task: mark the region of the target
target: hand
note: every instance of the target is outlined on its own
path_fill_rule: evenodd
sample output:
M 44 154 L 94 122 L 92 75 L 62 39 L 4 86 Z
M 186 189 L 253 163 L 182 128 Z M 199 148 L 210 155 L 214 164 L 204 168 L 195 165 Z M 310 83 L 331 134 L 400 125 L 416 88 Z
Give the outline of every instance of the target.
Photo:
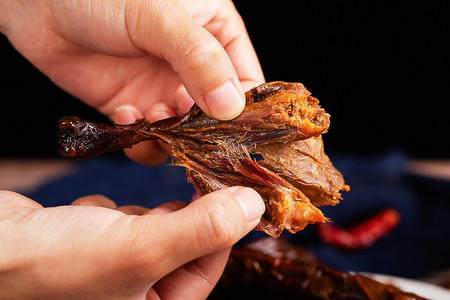
M 5 0 L 0 3 L 0 30 L 7 35 L 13 46 L 54 82 L 62 88 L 105 114 L 118 123 L 129 123 L 142 116 L 152 121 L 184 112 L 195 102 L 208 114 L 219 119 L 230 119 L 238 115 L 245 106 L 242 89 L 246 90 L 265 81 L 261 69 L 243 22 L 230 0 L 205 1 L 197 0 L 145 0 L 141 1 L 105 0 L 57 0 L 27 1 Z M 155 141 L 140 145 L 129 155 L 136 160 L 153 165 L 164 161 L 168 155 Z
M 26 197 L 10 192 L 0 192 L 0 234 L 2 243 L 0 249 L 0 294 L 6 299 L 199 299 L 207 297 L 222 273 L 227 260 L 231 245 L 256 226 L 264 210 L 264 205 L 259 195 L 250 188 L 233 187 L 209 194 L 187 205 L 177 202 L 166 203 L 152 210 L 134 206 L 117 208 L 112 201 L 102 196 L 83 197 L 74 202 L 72 206 L 45 208 Z

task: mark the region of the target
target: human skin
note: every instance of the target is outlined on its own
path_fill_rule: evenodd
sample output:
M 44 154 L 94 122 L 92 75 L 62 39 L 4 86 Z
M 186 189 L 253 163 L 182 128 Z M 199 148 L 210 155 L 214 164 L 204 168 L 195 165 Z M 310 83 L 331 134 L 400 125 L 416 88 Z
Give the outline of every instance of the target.
M 257 225 L 264 210 L 264 204 L 255 191 L 249 188 L 233 187 L 200 198 L 187 206 L 180 202 L 170 202 L 151 210 L 136 206 L 118 207 L 111 200 L 99 195 L 84 197 L 75 201 L 72 206 L 64 206 L 44 208 L 30 199 L 12 192 L 0 191 L 0 234 L 2 242 L 0 249 L 0 294 L 5 299 L 203 299 L 209 294 L 223 271 L 232 245 Z
M 209 115 L 219 119 L 230 119 L 238 115 L 244 107 L 243 91 L 264 82 L 264 77 L 244 24 L 231 1 L 178 0 L 76 0 L 64 1 L 52 0 L 30 1 L 2 0 L 0 4 L 0 29 L 8 38 L 14 47 L 34 65 L 60 87 L 119 123 L 134 121 L 135 117 L 145 116 L 151 121 L 186 111 L 194 101 Z M 127 153 L 134 159 L 152 165 L 158 164 L 167 159 L 167 151 L 154 142 L 148 142 Z
M 195 102 L 209 115 L 224 120 L 237 116 L 244 107 L 243 91 L 265 81 L 259 63 L 243 24 L 231 1 L 119 0 L 46 0 L 34 1 L 0 0 L 0 30 L 20 53 L 57 85 L 118 123 L 130 123 L 140 116 L 152 121 L 184 112 Z M 264 211 L 264 204 L 258 194 L 250 188 L 233 187 L 207 195 L 186 206 L 176 201 L 151 210 L 140 207 L 116 207 L 113 201 L 102 196 L 89 196 L 75 201 L 74 205 L 44 208 L 33 200 L 9 191 L 0 191 L 0 294 L 7 299 L 201 299 L 207 296 L 222 273 L 231 246 L 248 232 L 255 227 Z M 167 150 L 156 142 L 146 142 L 126 152 L 130 158 L 154 166 L 166 160 Z

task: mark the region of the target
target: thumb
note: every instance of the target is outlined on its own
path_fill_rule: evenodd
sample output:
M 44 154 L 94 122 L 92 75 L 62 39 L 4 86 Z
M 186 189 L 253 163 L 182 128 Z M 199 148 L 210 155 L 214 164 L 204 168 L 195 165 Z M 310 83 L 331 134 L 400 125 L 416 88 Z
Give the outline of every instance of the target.
M 223 120 L 232 119 L 241 113 L 245 105 L 245 98 L 237 75 L 230 58 L 225 50 L 215 37 L 193 19 L 178 1 L 145 1 L 150 9 L 145 9 L 140 5 L 127 10 L 127 28 L 129 28 L 130 37 L 135 45 L 149 53 L 157 55 L 170 63 L 174 71 L 178 73 L 182 82 L 193 99 L 203 111 L 212 117 Z
M 258 223 L 265 209 L 264 202 L 258 193 L 251 188 L 239 187 L 233 187 L 211 193 L 198 199 L 182 209 L 168 214 L 143 216 L 139 220 L 139 230 L 134 230 L 138 240 L 144 242 L 141 257 L 145 257 L 149 249 L 153 249 L 151 259 L 147 255 L 148 261 L 140 262 L 148 265 L 147 269 L 154 272 L 157 264 L 160 277 L 192 260 L 230 247 L 255 227 Z

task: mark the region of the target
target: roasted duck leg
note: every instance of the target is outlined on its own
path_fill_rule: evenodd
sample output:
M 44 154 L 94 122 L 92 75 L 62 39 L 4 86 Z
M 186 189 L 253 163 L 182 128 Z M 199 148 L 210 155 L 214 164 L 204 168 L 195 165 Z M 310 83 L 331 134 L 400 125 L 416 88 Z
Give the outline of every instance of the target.
M 246 93 L 246 106 L 242 114 L 230 121 L 222 121 L 210 118 L 195 105 L 187 114 L 151 123 L 143 119 L 137 120 L 134 124 L 110 126 L 92 123 L 73 117 L 66 117 L 60 120 L 59 129 L 59 151 L 62 156 L 80 159 L 87 159 L 108 151 L 113 151 L 128 147 L 145 140 L 160 139 L 170 145 L 175 165 L 185 167 L 188 179 L 201 195 L 226 187 L 239 185 L 252 187 L 260 193 L 266 203 L 266 211 L 257 229 L 265 232 L 274 237 L 278 237 L 285 228 L 293 234 L 314 222 L 324 222 L 328 220 L 316 206 L 337 204 L 341 196 L 340 190 L 348 190 L 342 176 L 333 166 L 323 151 L 321 136 L 329 128 L 329 116 L 318 104 L 318 100 L 312 97 L 301 83 L 270 82 L 254 88 Z
M 217 285 L 208 299 L 212 300 L 225 299 L 309 299 L 313 300 L 326 299 L 389 300 L 426 300 L 420 296 L 406 292 L 390 284 L 385 284 L 374 280 L 368 276 L 351 272 L 344 272 L 332 269 L 324 265 L 312 253 L 297 245 L 290 244 L 282 239 L 276 239 L 265 238 L 249 244 L 240 249 L 233 249 L 224 272 Z

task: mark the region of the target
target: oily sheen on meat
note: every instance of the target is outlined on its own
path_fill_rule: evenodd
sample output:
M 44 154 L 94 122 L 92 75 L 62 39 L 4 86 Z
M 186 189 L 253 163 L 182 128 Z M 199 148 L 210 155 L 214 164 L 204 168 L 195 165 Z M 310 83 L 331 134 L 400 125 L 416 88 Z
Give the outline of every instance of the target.
M 194 105 L 188 113 L 152 123 L 140 118 L 134 124 L 112 126 L 85 121 L 74 117 L 61 118 L 59 125 L 59 151 L 62 156 L 80 159 L 87 159 L 108 151 L 113 151 L 126 148 L 145 140 L 160 139 L 170 145 L 174 165 L 186 168 L 187 180 L 191 182 L 200 195 L 227 187 L 239 185 L 251 187 L 260 193 L 265 202 L 266 210 L 257 228 L 276 238 L 285 229 L 294 234 L 309 224 L 328 220 L 317 207 L 324 205 L 336 205 L 341 198 L 341 190 L 348 190 L 341 173 L 335 169 L 328 157 L 324 152 L 321 134 L 327 132 L 330 122 L 329 115 L 318 105 L 319 101 L 311 95 L 301 83 L 271 82 L 256 87 L 246 92 L 246 107 L 239 116 L 229 121 L 222 121 L 211 118 Z

